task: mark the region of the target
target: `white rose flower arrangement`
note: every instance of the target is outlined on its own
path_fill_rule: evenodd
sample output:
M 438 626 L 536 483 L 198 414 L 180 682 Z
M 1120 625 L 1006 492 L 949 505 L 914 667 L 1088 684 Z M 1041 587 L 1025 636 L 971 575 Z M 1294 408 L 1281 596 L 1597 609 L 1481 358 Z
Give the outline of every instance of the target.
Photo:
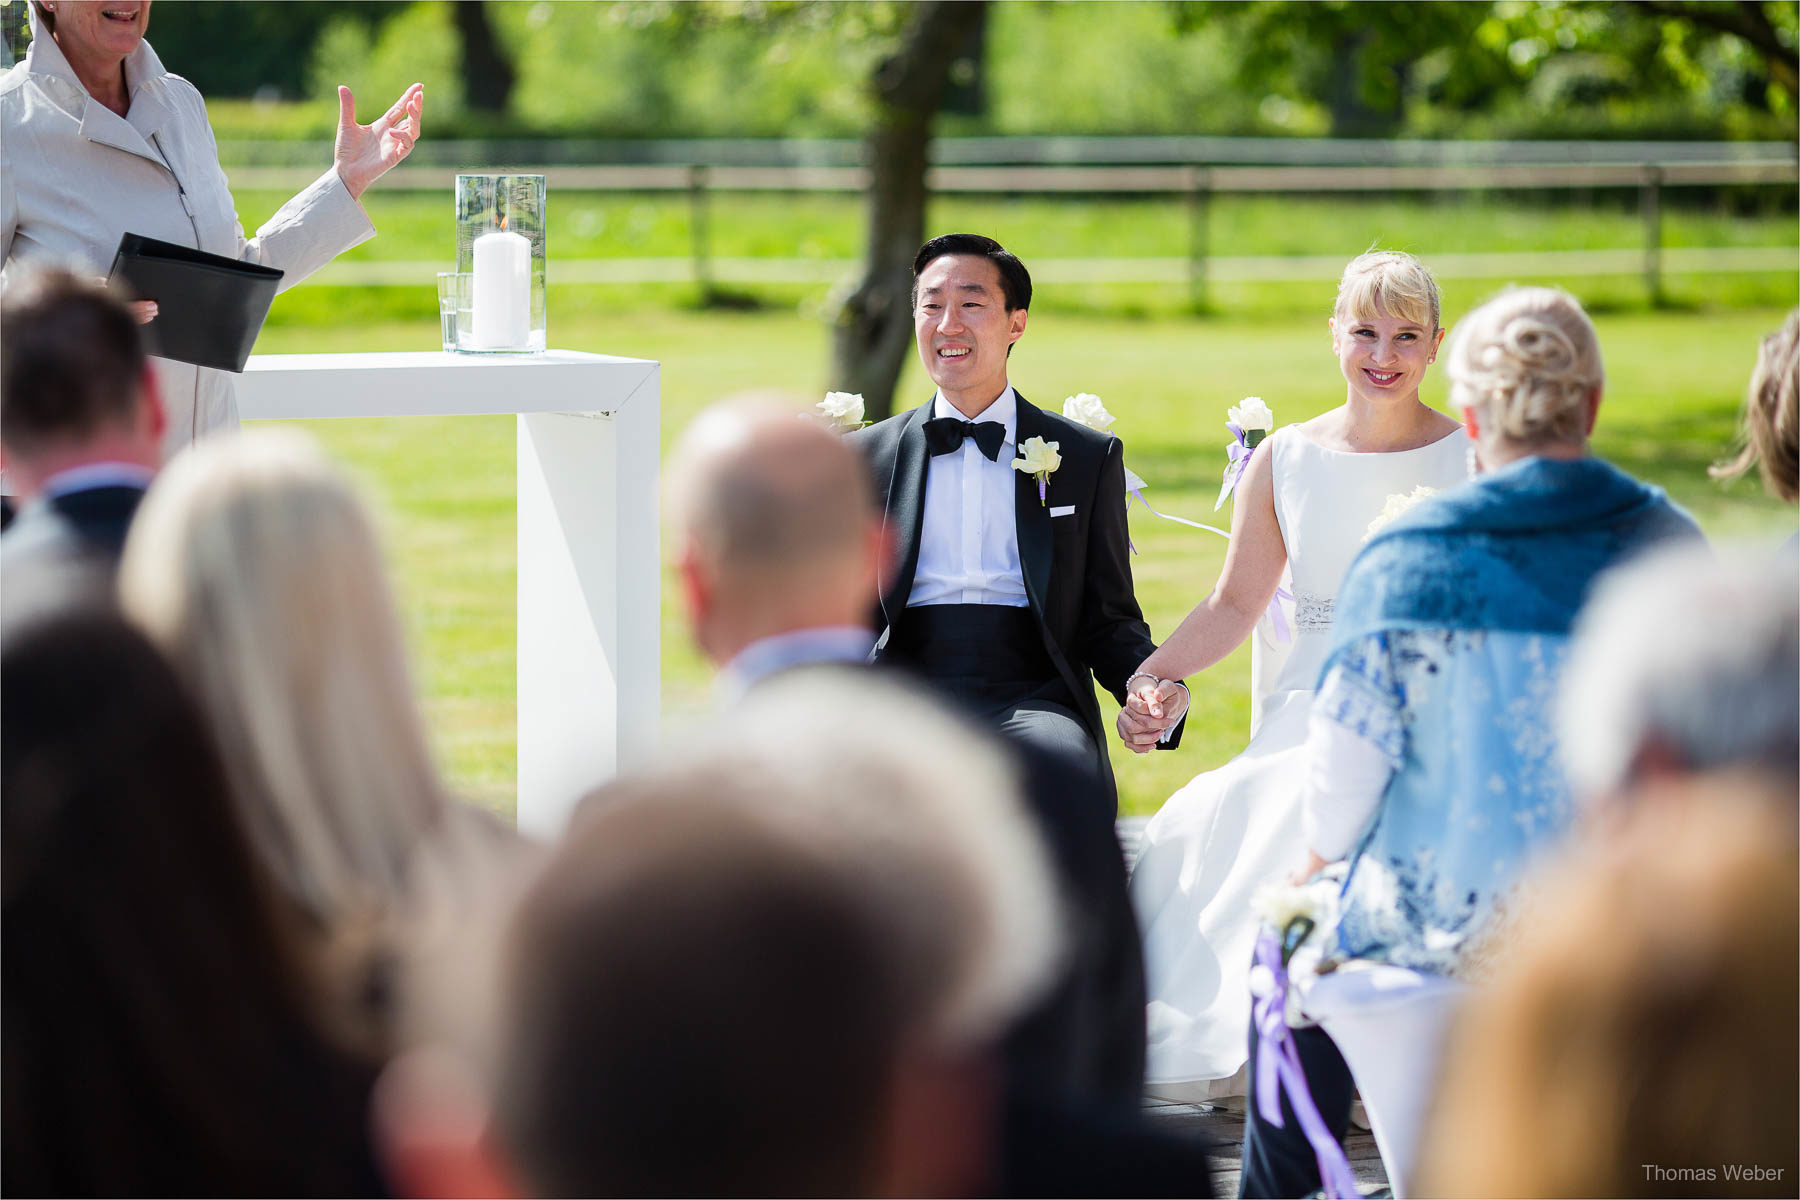
M 862 394 L 832 391 L 826 393 L 824 399 L 814 406 L 820 418 L 841 433 L 863 428 L 868 422 L 864 419 L 865 403 Z

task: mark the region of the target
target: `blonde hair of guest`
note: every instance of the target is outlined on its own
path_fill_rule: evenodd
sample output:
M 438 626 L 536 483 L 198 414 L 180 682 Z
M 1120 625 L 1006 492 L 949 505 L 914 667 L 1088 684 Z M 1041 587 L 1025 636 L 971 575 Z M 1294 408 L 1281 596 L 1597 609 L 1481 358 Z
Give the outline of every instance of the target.
M 1462 319 L 1451 333 L 1445 359 L 1452 404 L 1476 418 L 1480 443 L 1528 450 L 1554 446 L 1585 446 L 1604 376 L 1598 337 L 1591 321 L 1574 296 L 1555 288 L 1521 287 L 1506 290 Z
M 1766 489 L 1791 504 L 1800 498 L 1800 308 L 1790 312 L 1780 328 L 1763 339 L 1749 386 L 1743 414 L 1744 447 L 1734 459 L 1711 467 L 1710 474 L 1716 479 L 1732 479 L 1758 464 Z
M 194 688 L 214 727 L 251 842 L 288 894 L 326 928 L 359 914 L 385 911 L 403 896 L 409 857 L 447 807 L 423 729 L 381 552 L 367 512 L 347 480 L 307 438 L 289 431 L 256 431 L 197 444 L 171 462 L 137 514 L 120 566 L 121 608 L 165 651 Z

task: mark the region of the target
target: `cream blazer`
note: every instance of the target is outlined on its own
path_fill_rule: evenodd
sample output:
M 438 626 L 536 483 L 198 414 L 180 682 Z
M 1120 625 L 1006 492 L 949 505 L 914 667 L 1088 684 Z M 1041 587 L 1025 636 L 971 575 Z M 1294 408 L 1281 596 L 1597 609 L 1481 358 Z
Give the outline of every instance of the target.
M 124 118 L 89 96 L 53 39 L 34 23 L 34 36 L 25 58 L 0 77 L 0 289 L 31 265 L 57 265 L 97 279 L 108 274 L 121 234 L 132 232 L 284 270 L 283 290 L 375 232 L 365 213 L 332 168 L 286 204 L 249 239 L 239 222 L 202 99 L 190 82 L 167 71 L 146 41 L 124 61 L 130 105 Z M 169 421 L 164 458 L 204 434 L 237 427 L 239 417 L 232 374 L 155 358 Z

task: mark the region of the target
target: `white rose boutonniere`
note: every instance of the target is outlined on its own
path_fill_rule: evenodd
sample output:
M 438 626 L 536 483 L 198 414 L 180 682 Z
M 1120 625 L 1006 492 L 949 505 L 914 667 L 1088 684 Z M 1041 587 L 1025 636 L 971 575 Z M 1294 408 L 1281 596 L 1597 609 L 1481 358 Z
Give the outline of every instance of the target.
M 1019 445 L 1020 456 L 1014 459 L 1011 465 L 1016 470 L 1032 475 L 1037 479 L 1040 504 L 1047 504 L 1047 485 L 1050 475 L 1060 467 L 1059 443 L 1034 436 Z
M 829 392 L 815 407 L 821 418 L 827 421 L 839 431 L 848 431 L 863 428 L 867 423 L 864 418 L 865 403 L 862 394 L 842 392 Z
M 1107 411 L 1099 396 L 1088 393 L 1081 393 L 1065 399 L 1061 414 L 1069 420 L 1100 432 L 1109 433 L 1117 417 Z
M 1439 490 L 1418 484 L 1410 493 L 1389 495 L 1382 510 L 1369 524 L 1364 536 L 1365 542 L 1385 527 L 1425 500 L 1437 494 Z

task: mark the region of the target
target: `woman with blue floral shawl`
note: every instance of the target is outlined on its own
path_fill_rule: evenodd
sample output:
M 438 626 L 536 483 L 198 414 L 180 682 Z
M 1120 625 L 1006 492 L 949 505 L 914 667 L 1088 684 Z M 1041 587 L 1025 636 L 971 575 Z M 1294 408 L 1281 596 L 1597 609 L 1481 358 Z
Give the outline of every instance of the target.
M 1553 704 L 1574 618 L 1597 574 L 1648 547 L 1669 539 L 1699 538 L 1697 526 L 1658 489 L 1639 482 L 1587 453 L 1604 379 L 1595 329 L 1574 298 L 1553 288 L 1511 289 L 1470 314 L 1453 333 L 1447 355 L 1452 401 L 1461 411 L 1483 472 L 1470 484 L 1420 504 L 1374 536 L 1352 565 L 1339 592 L 1331 649 L 1310 718 L 1303 824 L 1309 856 L 1302 878 L 1331 862 L 1348 859 L 1334 955 L 1370 959 L 1453 975 L 1492 926 L 1528 859 L 1570 826 L 1573 805 L 1558 760 Z M 1300 1195 L 1322 1186 L 1313 1150 L 1291 1116 L 1282 1129 L 1261 1120 L 1253 1097 L 1246 1126 L 1242 1195 Z M 1315 1028 L 1292 1031 L 1312 1095 L 1333 1135 L 1341 1139 L 1349 1114 L 1353 1080 L 1327 1034 Z

